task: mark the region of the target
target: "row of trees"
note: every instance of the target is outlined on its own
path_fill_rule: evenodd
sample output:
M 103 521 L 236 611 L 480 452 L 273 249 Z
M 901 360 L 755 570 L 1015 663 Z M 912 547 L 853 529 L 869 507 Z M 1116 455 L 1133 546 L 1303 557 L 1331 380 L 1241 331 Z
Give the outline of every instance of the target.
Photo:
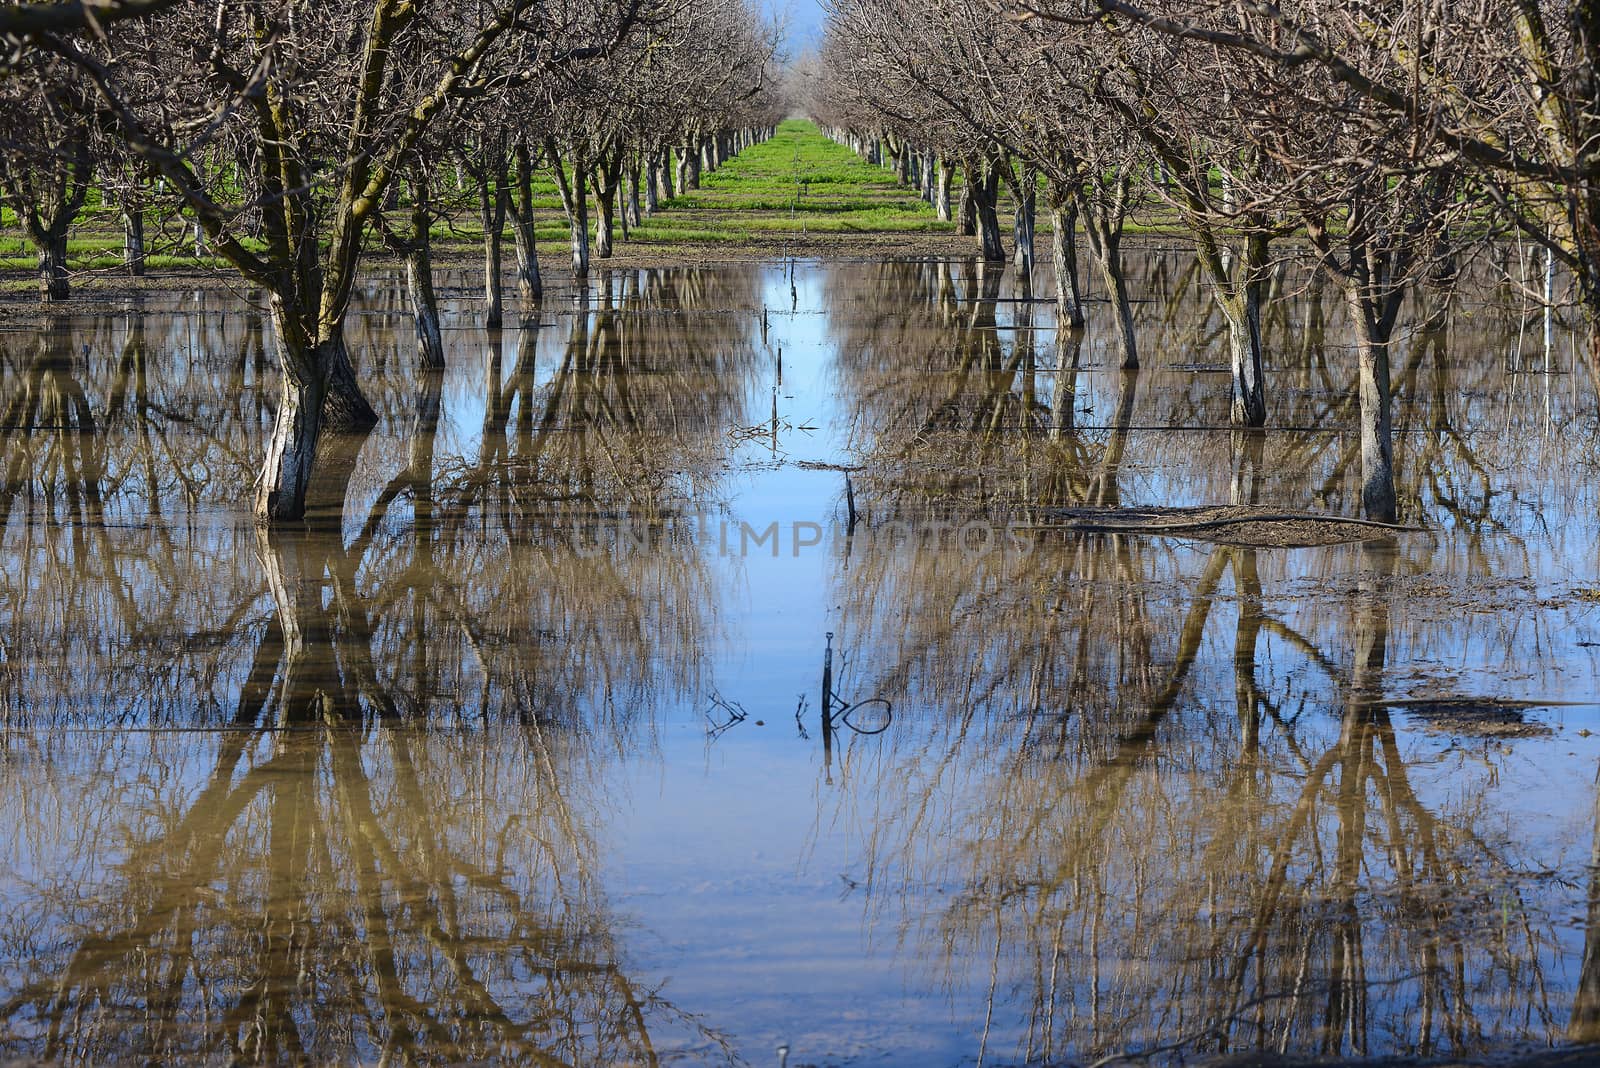
M 571 225 L 574 271 L 587 274 L 591 206 L 595 207 L 594 253 L 609 256 L 616 226 L 626 227 L 771 128 L 779 109 L 773 80 L 776 32 L 740 0 L 589 0 L 559 5 L 503 0 L 448 5 L 414 0 L 341 0 L 331 4 L 203 7 L 192 3 L 116 3 L 61 16 L 18 8 L 0 20 L 10 45 L 0 87 L 0 192 L 39 255 L 41 295 L 48 301 L 68 296 L 67 238 L 76 217 L 94 196 L 121 209 L 131 264 L 146 256 L 145 219 L 152 212 L 180 213 L 193 227 L 194 241 L 267 294 L 281 370 L 276 423 L 256 490 L 255 511 L 266 522 L 302 518 L 322 430 L 361 430 L 376 422 L 345 343 L 345 324 L 363 255 L 381 245 L 405 258 L 423 368 L 443 363 L 430 255 L 430 232 L 457 192 L 473 198 L 484 229 L 486 319 L 501 321 L 501 236 L 510 221 L 520 295 L 531 303 L 542 295 L 533 216 L 535 177 L 543 169 L 555 177 Z
M 1590 369 L 1600 376 L 1600 5 L 1587 0 L 1442 3 L 1407 0 L 1375 7 L 1352 0 L 1002 0 L 1003 15 L 946 1 L 912 6 L 901 0 L 839 0 L 810 80 L 810 108 L 843 140 L 887 156 L 908 179 L 919 172 L 931 200 L 948 216 L 951 170 L 958 164 L 966 180 L 958 215 L 991 260 L 1004 260 L 996 202 L 1004 184 L 1016 205 L 1016 259 L 1032 269 L 1034 198 L 1042 190 L 1053 224 L 1058 302 L 1063 323 L 1083 324 L 1074 237 L 1079 224 L 1109 298 L 1123 366 L 1139 362 L 1132 303 L 1119 253 L 1126 222 L 1142 206 L 1158 207 L 1188 229 L 1230 337 L 1234 422 L 1259 426 L 1267 417 L 1259 318 L 1270 267 L 1292 236 L 1341 288 L 1356 324 L 1365 511 L 1376 519 L 1395 518 L 1388 352 L 1408 293 L 1424 286 L 1434 315 L 1445 314 L 1450 283 L 1471 243 L 1511 235 L 1538 243 L 1571 274 L 1587 326 Z

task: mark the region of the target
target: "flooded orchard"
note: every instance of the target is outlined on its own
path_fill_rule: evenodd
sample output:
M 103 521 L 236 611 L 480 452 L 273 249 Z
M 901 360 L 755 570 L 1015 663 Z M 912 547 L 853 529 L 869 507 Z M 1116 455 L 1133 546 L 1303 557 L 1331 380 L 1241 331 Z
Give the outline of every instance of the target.
M 1 333 L 3 581 L 0 587 L 0 1057 L 78 1062 L 252 1061 L 657 1064 L 799 1064 L 1078 1064 L 1125 1052 L 1164 1061 L 1226 1051 L 1478 1056 L 1600 1039 L 1600 881 L 1594 719 L 1600 631 L 1594 398 L 1567 322 L 1546 323 L 1502 286 L 1466 282 L 1445 315 L 1418 306 L 1392 350 L 1399 524 L 1320 524 L 1290 517 L 1361 512 L 1354 364 L 1344 302 L 1309 270 L 1283 269 L 1266 314 L 1268 429 L 1230 429 L 1226 330 L 1189 254 L 1130 249 L 1145 370 L 1120 372 L 1095 303 L 1088 332 L 1057 331 L 1050 287 L 974 261 L 798 261 L 600 273 L 585 290 L 552 285 L 536 321 L 483 331 L 460 277 L 441 275 L 447 371 L 418 376 L 402 277 L 375 272 L 358 296 L 348 342 L 382 422 L 372 434 L 332 445 L 304 529 L 257 528 L 249 506 L 276 399 L 270 327 L 255 298 L 216 287 L 91 304 Z

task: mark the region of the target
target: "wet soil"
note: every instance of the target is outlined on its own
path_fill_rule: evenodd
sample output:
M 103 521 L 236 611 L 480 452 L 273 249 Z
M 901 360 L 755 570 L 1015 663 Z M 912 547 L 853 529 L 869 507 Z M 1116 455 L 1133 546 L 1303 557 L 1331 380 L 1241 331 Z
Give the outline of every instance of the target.
M 975 254 L 973 238 L 945 233 L 785 233 L 763 230 L 740 240 L 709 242 L 632 242 L 618 239 L 612 257 L 592 260 L 592 275 L 615 269 L 643 269 L 769 263 L 779 258 L 822 259 L 843 262 L 892 259 L 967 258 Z M 85 311 L 118 305 L 142 294 L 190 291 L 233 291 L 245 300 L 256 289 L 230 269 L 161 268 L 136 278 L 117 270 L 85 272 L 74 277 L 72 299 L 56 307 L 62 310 Z M 575 287 L 564 244 L 545 244 L 541 246 L 541 267 L 549 297 Z M 473 247 L 446 247 L 435 250 L 434 265 L 439 277 L 460 270 L 476 277 L 481 268 L 481 252 Z M 0 294 L 0 323 L 22 321 L 37 315 L 41 307 L 31 286 Z M 400 261 L 387 255 L 367 255 L 362 269 L 370 275 L 400 269 Z M 507 285 L 507 305 L 515 310 L 514 286 Z M 448 300 L 451 287 L 441 282 L 439 296 Z M 513 265 L 509 255 L 504 263 L 508 281 Z
M 1191 507 L 1105 508 L 1060 509 L 1052 513 L 1061 519 L 1060 526 L 1046 525 L 1039 529 L 1058 529 L 1089 533 L 1117 533 L 1180 538 L 1225 545 L 1264 548 L 1287 548 L 1324 546 L 1363 542 L 1422 532 L 1423 528 L 1408 525 L 1377 523 L 1340 516 L 1287 512 L 1279 508 L 1230 505 Z
M 1550 736 L 1555 733 L 1551 727 L 1528 717 L 1528 710 L 1545 707 L 1533 702 L 1521 702 L 1492 698 L 1450 697 L 1441 696 L 1389 702 L 1389 706 L 1413 719 L 1425 729 L 1454 736 L 1470 736 L 1503 739 Z

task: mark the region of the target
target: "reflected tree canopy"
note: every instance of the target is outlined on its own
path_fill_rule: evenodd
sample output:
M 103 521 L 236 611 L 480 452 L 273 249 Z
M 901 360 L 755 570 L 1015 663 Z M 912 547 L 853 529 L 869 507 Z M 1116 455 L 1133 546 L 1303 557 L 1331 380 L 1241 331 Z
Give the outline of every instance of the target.
M 597 869 L 593 819 L 608 810 L 603 768 L 650 741 L 652 704 L 695 691 L 701 652 L 717 623 L 705 562 L 685 552 L 598 551 L 599 519 L 627 519 L 654 533 L 696 492 L 714 491 L 717 429 L 740 413 L 749 318 L 691 314 L 705 300 L 725 309 L 742 295 L 691 276 L 609 282 L 589 305 L 508 336 L 482 334 L 483 424 L 466 429 L 441 374 L 385 402 L 405 419 L 395 434 L 345 441 L 316 492 L 321 520 L 298 532 L 215 522 L 207 513 L 245 470 L 243 444 L 268 421 L 243 388 L 226 408 L 183 406 L 185 381 L 164 375 L 178 343 L 135 310 L 121 325 L 119 346 L 54 320 L 27 353 L 11 353 L 4 452 L 8 530 L 5 752 L 0 761 L 12 805 L 55 818 L 14 824 L 3 848 L 14 871 L 33 873 L 10 904 L 0 1042 L 11 1054 L 84 1061 L 218 1057 L 255 1061 L 490 1060 L 537 1064 L 654 1063 L 652 1024 L 686 1019 L 624 967 Z M 244 340 L 200 342 L 245 353 L 231 373 L 249 378 L 261 348 L 259 318 Z M 62 733 L 74 724 L 111 721 L 132 733 Z M 453 443 L 470 428 L 476 455 Z M 167 522 L 124 523 L 140 511 Z

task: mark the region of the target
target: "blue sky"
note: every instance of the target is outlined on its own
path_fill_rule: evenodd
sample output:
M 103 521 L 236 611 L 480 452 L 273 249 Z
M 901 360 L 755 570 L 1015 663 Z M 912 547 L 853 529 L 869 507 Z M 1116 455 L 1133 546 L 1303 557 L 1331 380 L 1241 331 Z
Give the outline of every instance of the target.
M 825 15 L 820 0 L 762 0 L 765 10 L 778 15 L 787 15 L 787 51 L 791 57 L 797 57 L 819 41 Z

